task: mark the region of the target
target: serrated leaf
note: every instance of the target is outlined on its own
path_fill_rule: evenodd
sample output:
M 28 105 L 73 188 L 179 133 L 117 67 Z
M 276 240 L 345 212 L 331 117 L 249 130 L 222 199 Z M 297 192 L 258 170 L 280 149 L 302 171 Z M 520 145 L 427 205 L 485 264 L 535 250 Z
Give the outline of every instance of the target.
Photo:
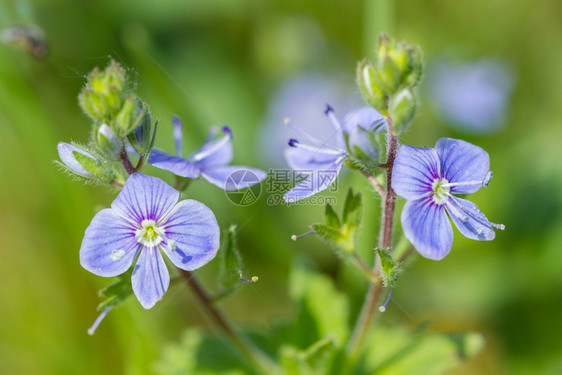
M 328 227 L 339 229 L 341 226 L 340 221 L 337 214 L 334 210 L 330 204 L 326 204 L 325 211 L 325 222 Z
M 123 274 L 119 275 L 116 280 L 109 284 L 99 291 L 99 294 L 103 299 L 99 304 L 97 308 L 100 312 L 111 306 L 113 307 L 117 306 L 125 301 L 129 297 L 133 295 L 132 284 L 131 285 L 132 268 Z
M 384 286 L 393 286 L 397 280 L 399 276 L 400 272 L 400 268 L 398 263 L 394 259 L 386 249 L 377 249 L 375 250 L 379 257 L 381 261 L 381 265 L 382 277 Z

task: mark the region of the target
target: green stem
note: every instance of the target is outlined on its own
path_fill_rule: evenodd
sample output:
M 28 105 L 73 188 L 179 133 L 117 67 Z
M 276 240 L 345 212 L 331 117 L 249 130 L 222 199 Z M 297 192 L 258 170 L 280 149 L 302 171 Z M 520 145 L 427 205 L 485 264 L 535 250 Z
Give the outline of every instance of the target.
M 213 299 L 207 293 L 203 287 L 191 272 L 179 269 L 180 273 L 186 280 L 188 286 L 216 325 L 245 358 L 251 363 L 256 371 L 261 374 L 266 375 L 278 374 L 280 371 L 277 367 L 265 354 L 260 351 L 250 342 L 236 331 L 233 327 L 231 323 L 222 311 L 213 304 Z

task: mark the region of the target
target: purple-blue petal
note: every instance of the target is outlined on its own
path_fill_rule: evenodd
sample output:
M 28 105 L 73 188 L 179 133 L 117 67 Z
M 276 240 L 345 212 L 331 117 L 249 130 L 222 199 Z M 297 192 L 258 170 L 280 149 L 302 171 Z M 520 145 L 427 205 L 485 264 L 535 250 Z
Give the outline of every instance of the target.
M 459 183 L 473 181 L 477 182 L 469 185 L 451 186 L 451 193 L 460 194 L 474 193 L 482 187 L 482 182 L 486 178 L 490 165 L 489 157 L 488 153 L 481 148 L 461 140 L 446 138 L 442 138 L 436 142 L 435 149 L 441 159 L 442 171 L 442 175 L 451 183 Z
M 80 249 L 80 262 L 83 268 L 99 276 L 110 277 L 116 276 L 123 273 L 130 268 L 138 252 L 140 247 L 135 238 L 135 232 L 136 228 L 129 222 L 115 213 L 112 209 L 104 209 L 96 214 L 86 230 Z
M 194 270 L 204 265 L 214 258 L 219 247 L 220 237 L 220 230 L 213 212 L 206 205 L 194 200 L 183 200 L 176 205 L 162 223 L 162 228 L 165 230 L 166 242 L 161 244 L 161 247 L 173 263 L 178 267 L 185 270 Z
M 80 175 L 87 177 L 94 177 L 94 175 L 86 170 L 77 160 L 73 153 L 73 152 L 77 152 L 90 158 L 96 161 L 98 159 L 89 153 L 73 145 L 68 143 L 60 142 L 57 147 L 59 155 L 61 162 L 74 172 Z
M 234 191 L 250 187 L 264 180 L 267 176 L 265 172 L 258 169 L 241 166 L 225 166 L 223 167 L 216 167 L 202 170 L 202 177 L 216 186 L 226 191 Z
M 173 132 L 175 147 L 177 156 L 181 156 L 182 154 L 183 129 L 183 125 L 182 121 L 178 117 L 174 115 L 171 119 L 172 119 L 173 127 L 174 127 Z
M 233 150 L 231 137 L 228 133 L 221 138 L 207 141 L 202 145 L 203 146 L 188 158 L 194 164 L 203 168 L 210 168 L 216 166 L 227 165 L 232 161 L 233 155 Z M 217 132 L 213 130 L 210 130 L 209 137 Z M 200 159 L 199 155 L 206 155 Z
M 111 205 L 112 209 L 120 216 L 140 226 L 143 220 L 148 219 L 153 220 L 157 222 L 167 214 L 177 202 L 179 198 L 179 192 L 172 188 L 159 178 L 147 176 L 140 173 L 133 173 L 127 180 L 123 188 Z
M 157 247 L 149 248 L 145 247 L 142 250 L 136 265 L 135 265 L 132 276 L 132 288 L 134 293 L 138 300 L 145 309 L 150 309 L 161 299 L 168 288 L 170 279 L 164 260 Z
M 345 118 L 344 128 L 346 133 L 351 134 L 358 126 L 368 131 L 372 131 L 374 130 L 377 132 L 386 129 L 386 124 L 385 117 L 373 108 L 368 106 L 364 106 L 348 113 Z
M 398 151 L 393 167 L 392 180 L 392 187 L 396 194 L 408 200 L 421 198 L 423 196 L 432 191 L 431 186 L 434 180 L 440 176 L 440 161 L 438 156 L 434 149 L 430 148 L 419 148 L 406 145 L 402 145 Z
M 158 168 L 170 171 L 176 175 L 183 177 L 191 178 L 195 178 L 199 177 L 200 173 L 199 168 L 191 163 L 185 159 L 177 156 L 170 155 L 156 149 L 153 149 L 148 159 L 148 163 Z
M 372 157 L 375 158 L 377 157 L 378 153 L 371 141 L 368 133 L 360 127 L 355 127 L 349 135 L 349 146 L 352 152 L 356 146 L 357 147 Z
M 433 202 L 431 197 L 422 198 L 422 199 L 406 201 L 401 216 L 401 221 L 403 230 L 406 237 L 423 257 L 434 260 L 441 260 L 450 252 L 453 240 L 453 234 L 452 227 L 443 205 L 438 205 Z
M 345 158 L 341 157 L 336 160 L 327 168 L 323 169 L 319 169 L 306 173 L 307 177 L 282 196 L 285 202 L 292 203 L 309 197 L 329 187 L 335 180 L 341 169 L 342 163 Z
M 303 172 L 315 170 L 322 170 L 331 169 L 333 165 L 346 154 L 342 150 L 342 154 L 334 154 L 331 150 L 319 148 L 318 150 L 314 151 L 309 149 L 305 149 L 297 147 L 292 147 L 285 150 L 284 153 L 285 158 L 290 168 L 296 171 Z
M 473 202 L 455 197 L 450 199 L 445 205 L 448 212 L 459 231 L 466 237 L 472 239 L 486 241 L 493 240 L 495 237 L 495 233 L 493 229 L 494 224 L 489 221 Z

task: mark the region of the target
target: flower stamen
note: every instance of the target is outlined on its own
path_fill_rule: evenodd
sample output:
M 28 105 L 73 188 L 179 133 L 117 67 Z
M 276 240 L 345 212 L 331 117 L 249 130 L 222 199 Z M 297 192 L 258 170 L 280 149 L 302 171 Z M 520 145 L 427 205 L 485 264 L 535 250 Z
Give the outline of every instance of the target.
M 445 204 L 448 200 L 451 195 L 449 193 L 450 191 L 449 182 L 445 177 L 440 179 L 435 179 L 433 182 L 431 187 L 433 192 L 433 200 L 436 204 L 441 205 Z
M 146 219 L 141 222 L 141 228 L 135 231 L 135 237 L 138 243 L 151 248 L 156 246 L 160 244 L 163 240 L 164 232 L 162 228 L 159 228 L 154 220 Z

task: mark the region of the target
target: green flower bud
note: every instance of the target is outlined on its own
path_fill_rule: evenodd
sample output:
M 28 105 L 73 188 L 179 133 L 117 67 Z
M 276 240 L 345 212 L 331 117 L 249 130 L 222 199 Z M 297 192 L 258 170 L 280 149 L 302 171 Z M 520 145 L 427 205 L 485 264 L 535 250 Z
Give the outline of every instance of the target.
M 127 88 L 126 71 L 119 64 L 112 60 L 105 70 L 101 71 L 97 68 L 93 69 L 88 76 L 86 84 L 79 95 L 79 104 L 85 114 L 94 120 L 99 121 L 106 121 L 114 117 L 120 110 L 126 95 Z
M 378 110 L 382 115 L 386 116 L 387 114 L 388 103 L 387 98 L 386 91 L 379 83 L 378 73 L 372 63 L 371 63 L 366 60 L 358 62 L 356 73 L 356 82 L 358 87 L 366 102 L 370 105 Z
M 394 127 L 397 132 L 399 132 L 405 129 L 412 119 L 414 115 L 417 106 L 416 99 L 410 89 L 405 88 L 398 92 L 396 95 L 391 98 L 389 111 L 390 115 L 393 120 Z
M 376 58 L 374 63 L 363 61 L 359 63 L 357 71 L 357 83 L 361 92 L 369 104 L 381 112 L 388 109 L 388 97 L 396 94 L 402 89 L 415 87 L 420 80 L 423 66 L 421 52 L 417 46 L 409 45 L 404 42 L 398 43 L 384 34 L 379 37 L 379 41 L 376 50 Z
M 138 124 L 139 116 L 145 116 L 142 112 L 139 114 L 140 110 L 138 100 L 134 94 L 129 94 L 125 100 L 121 109 L 117 114 L 115 118 L 115 125 L 119 136 L 124 136 L 134 130 Z
M 423 65 L 422 54 L 421 49 L 417 46 L 410 46 L 408 53 L 408 60 L 411 67 L 411 71 L 407 74 L 406 79 L 406 83 L 412 87 L 417 86 L 421 79 L 423 71 Z

